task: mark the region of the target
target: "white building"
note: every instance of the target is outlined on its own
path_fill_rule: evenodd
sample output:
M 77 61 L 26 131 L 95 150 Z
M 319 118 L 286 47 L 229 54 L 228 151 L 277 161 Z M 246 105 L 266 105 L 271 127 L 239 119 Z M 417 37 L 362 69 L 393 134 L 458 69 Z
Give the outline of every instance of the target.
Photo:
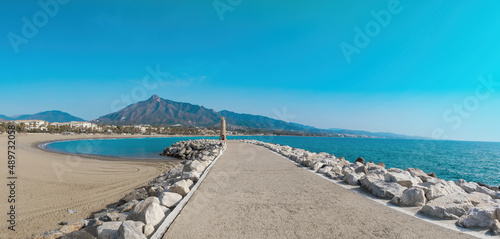
M 138 129 L 142 132 L 140 133 L 145 133 L 150 126 L 151 125 L 145 124 L 147 125 L 134 125 L 133 127 Z
M 48 123 L 47 121 L 39 120 L 17 120 L 13 122 L 16 124 L 24 124 L 24 127 L 28 130 L 40 129 L 43 130 L 47 129 Z
M 54 122 L 49 124 L 52 126 L 58 127 L 62 126 L 67 125 L 69 126 L 69 123 L 62 123 Z
M 70 127 L 75 128 L 85 128 L 92 129 L 94 124 L 93 124 L 89 122 L 83 122 L 71 121 L 73 122 L 69 122 L 70 126 Z
M 92 129 L 96 129 L 100 127 L 99 126 L 90 122 L 80 121 L 73 121 L 71 122 L 61 123 L 55 122 L 50 124 L 57 127 L 64 126 L 68 126 L 72 128 Z

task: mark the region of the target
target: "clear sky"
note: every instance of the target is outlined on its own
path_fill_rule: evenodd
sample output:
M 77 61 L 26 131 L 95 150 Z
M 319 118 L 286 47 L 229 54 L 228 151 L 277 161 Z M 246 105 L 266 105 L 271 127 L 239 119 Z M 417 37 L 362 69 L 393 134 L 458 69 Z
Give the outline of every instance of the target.
M 59 110 L 90 120 L 156 94 L 163 98 L 202 105 L 208 108 L 263 115 L 322 128 L 344 128 L 463 140 L 500 141 L 500 1 L 337 1 L 325 0 L 303 1 L 235 0 L 177 1 L 173 0 L 151 1 L 104 1 L 58 0 L 23 1 L 2 1 L 0 13 L 0 53 L 2 90 L 0 94 L 0 114 L 11 115 Z

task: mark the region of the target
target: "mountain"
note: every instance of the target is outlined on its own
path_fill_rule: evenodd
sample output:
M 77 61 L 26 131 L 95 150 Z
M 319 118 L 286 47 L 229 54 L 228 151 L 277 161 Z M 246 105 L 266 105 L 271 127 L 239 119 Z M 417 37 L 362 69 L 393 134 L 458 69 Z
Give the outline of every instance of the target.
M 84 119 L 77 117 L 74 116 L 65 112 L 54 110 L 50 111 L 47 111 L 34 114 L 29 114 L 17 116 L 8 117 L 4 115 L 0 115 L 0 118 L 8 121 L 15 120 L 43 120 L 47 121 L 51 123 L 56 122 L 61 122 L 81 121 L 85 121 Z
M 372 132 L 360 130 L 352 130 L 335 128 L 331 128 L 327 130 L 332 133 L 348 135 L 362 135 L 381 138 L 402 139 L 428 139 L 428 138 L 417 136 L 411 136 L 405 135 L 386 132 Z
M 154 94 L 150 99 L 130 105 L 119 111 L 100 117 L 92 122 L 100 124 L 129 125 L 137 124 L 168 125 L 180 124 L 184 126 L 217 126 L 220 122 L 221 117 L 226 117 L 226 121 L 229 127 L 251 129 L 276 130 L 295 131 L 306 132 L 311 127 L 287 122 L 257 115 L 243 114 L 236 113 L 225 110 L 218 112 L 212 109 L 208 109 L 202 106 L 163 99 Z
M 220 121 L 220 116 L 216 111 L 200 106 L 187 103 L 176 102 L 163 99 L 154 94 L 150 99 L 132 104 L 121 110 L 104 116 L 102 116 L 92 122 L 100 124 L 130 125 L 134 124 L 171 125 L 180 124 L 184 126 L 215 126 Z
M 14 118 L 3 115 L 0 114 L 0 119 L 8 121 L 10 120 L 14 120 L 12 119 Z
M 225 110 L 218 112 L 221 116 L 226 117 L 226 123 L 228 126 L 248 128 L 252 129 L 275 130 L 289 131 L 308 132 L 312 133 L 315 131 L 320 131 L 320 130 L 310 126 L 301 125 L 299 124 L 286 122 L 281 120 L 278 120 L 263 116 L 258 115 L 244 114 L 237 113 Z
M 284 131 L 322 135 L 343 135 L 363 137 L 396 138 L 419 138 L 410 136 L 387 133 L 376 133 L 365 131 L 361 131 L 342 129 L 320 129 L 313 127 L 275 119 L 263 116 L 239 113 L 223 110 L 219 112 L 202 106 L 163 99 L 154 94 L 150 99 L 130 105 L 119 111 L 100 117 L 92 122 L 100 124 L 127 125 L 141 124 L 162 125 L 174 125 L 179 124 L 185 126 L 219 126 L 221 117 L 226 117 L 226 122 L 229 129 L 255 129 L 275 131 Z

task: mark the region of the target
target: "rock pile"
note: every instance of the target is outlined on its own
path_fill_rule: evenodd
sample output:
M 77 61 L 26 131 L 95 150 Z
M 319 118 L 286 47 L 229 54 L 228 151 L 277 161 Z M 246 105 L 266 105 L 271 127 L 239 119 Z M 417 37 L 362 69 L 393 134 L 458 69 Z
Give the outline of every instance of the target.
M 385 164 L 369 162 L 360 157 L 353 164 L 342 157 L 338 158 L 331 154 L 325 153 L 314 153 L 301 149 L 253 140 L 240 140 L 244 142 L 262 146 L 316 172 L 335 180 L 343 181 L 348 184 L 362 187 L 378 198 L 388 199 L 392 204 L 403 207 L 421 207 L 420 212 L 429 216 L 442 219 L 450 219 L 457 220 L 455 225 L 466 228 L 490 228 L 492 234 L 496 235 L 500 234 L 500 193 L 498 189 L 480 183 L 468 182 L 462 179 L 455 182 L 437 178 L 433 172 L 428 174 L 417 168 L 409 168 L 405 170 L 394 168 L 385 169 Z
M 183 159 L 200 159 L 203 161 L 208 161 L 209 157 L 213 154 L 218 155 L 221 149 L 220 145 L 223 144 L 218 141 L 210 140 L 191 140 L 187 141 L 182 141 L 175 143 L 171 146 L 164 149 L 163 153 L 159 154 L 162 156 L 169 156 L 178 158 Z
M 192 188 L 206 168 L 222 153 L 226 146 L 224 142 L 213 140 L 196 140 L 192 141 L 182 141 L 174 144 L 164 150 L 165 155 L 186 159 L 178 165 L 149 182 L 147 186 L 136 189 L 123 197 L 119 202 L 98 213 L 96 213 L 89 219 L 63 223 L 62 227 L 57 230 L 45 232 L 34 237 L 36 239 L 61 239 L 80 238 L 117 239 L 133 239 L 148 238 L 152 235 L 162 222 Z

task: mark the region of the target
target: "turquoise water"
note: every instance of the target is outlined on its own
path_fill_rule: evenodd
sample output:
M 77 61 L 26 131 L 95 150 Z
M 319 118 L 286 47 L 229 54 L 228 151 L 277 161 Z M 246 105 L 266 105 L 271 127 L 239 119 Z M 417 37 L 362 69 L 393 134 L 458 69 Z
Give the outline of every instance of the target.
M 438 177 L 448 180 L 464 179 L 468 181 L 482 182 L 494 186 L 500 185 L 500 143 L 486 142 L 440 141 L 412 140 L 383 139 L 344 138 L 308 137 L 278 136 L 235 136 L 228 139 L 253 139 L 306 149 L 312 152 L 325 152 L 333 154 L 338 157 L 344 157 L 351 162 L 361 155 L 366 161 L 382 162 L 386 164 L 387 168 L 394 167 L 404 169 L 411 167 L 419 168 L 427 172 L 435 172 Z M 167 138 L 119 139 L 66 141 L 53 143 L 46 146 L 47 149 L 60 152 L 99 155 L 134 158 L 163 158 L 157 155 L 166 147 L 177 141 L 191 139 L 208 138 L 206 137 L 173 137 Z
M 159 155 L 163 150 L 164 148 L 169 146 L 176 142 L 180 141 L 207 138 L 211 137 L 167 137 L 165 138 L 140 138 L 118 139 L 106 139 L 84 140 L 62 141 L 52 143 L 45 145 L 45 149 L 57 152 L 75 154 L 95 155 L 127 158 L 150 159 L 164 159 L 165 157 Z M 210 139 L 219 139 L 214 137 L 213 137 Z

